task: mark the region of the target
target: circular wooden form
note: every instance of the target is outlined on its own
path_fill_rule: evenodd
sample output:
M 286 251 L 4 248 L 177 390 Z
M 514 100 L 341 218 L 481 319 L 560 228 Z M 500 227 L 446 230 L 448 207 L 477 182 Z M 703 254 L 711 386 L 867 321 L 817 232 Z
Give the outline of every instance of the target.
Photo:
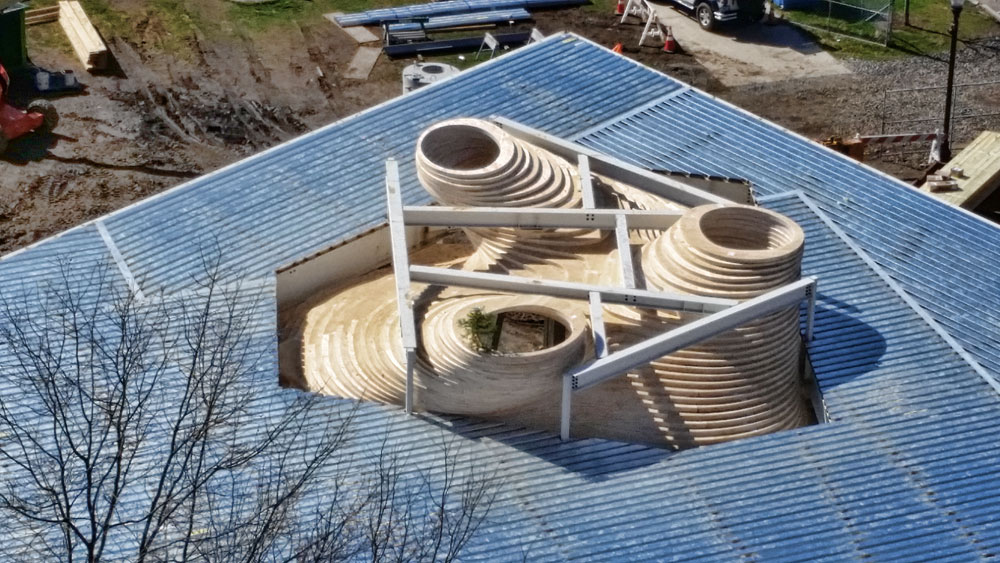
M 585 303 L 528 295 L 513 295 L 456 288 L 427 289 L 413 295 L 420 340 L 415 377 L 417 406 L 432 411 L 471 415 L 503 412 L 558 393 L 562 374 L 590 351 Z M 800 343 L 797 307 L 791 307 L 659 359 L 627 375 L 671 446 L 682 447 L 719 442 L 800 426 L 807 418 L 799 377 Z M 734 204 L 701 206 L 688 211 L 671 228 L 655 237 L 650 232 L 636 260 L 648 289 L 746 300 L 798 279 L 805 236 L 799 226 L 788 218 L 765 209 Z M 417 143 L 417 173 L 424 186 L 441 204 L 459 206 L 580 207 L 581 197 L 576 169 L 561 159 L 513 138 L 492 124 L 476 119 L 456 119 L 440 123 L 423 132 Z M 306 324 L 303 349 L 308 385 L 321 392 L 402 404 L 405 374 L 391 274 L 345 289 Z M 610 284 L 617 283 L 619 267 L 617 259 L 583 265 L 578 250 L 603 240 L 591 230 L 464 229 L 477 250 L 463 268 L 520 271 L 555 279 L 575 279 L 581 267 Z M 567 340 L 554 347 L 527 354 L 484 354 L 471 350 L 458 323 L 474 306 L 491 313 L 520 309 L 556 319 L 567 328 Z M 612 351 L 691 321 L 696 315 L 606 306 L 604 315 Z
M 633 377 L 633 383 L 644 395 L 651 410 L 679 446 L 713 443 L 800 426 L 806 418 L 799 377 L 800 346 L 798 306 L 760 318 L 706 341 L 657 360 Z M 648 288 L 704 296 L 748 299 L 799 279 L 805 233 L 794 221 L 769 210 L 743 205 L 705 205 L 690 210 L 665 233 L 642 248 L 640 262 Z M 620 345 L 663 331 L 664 320 L 661 315 L 628 315 L 611 339 Z M 671 324 L 679 326 L 694 316 L 677 315 Z

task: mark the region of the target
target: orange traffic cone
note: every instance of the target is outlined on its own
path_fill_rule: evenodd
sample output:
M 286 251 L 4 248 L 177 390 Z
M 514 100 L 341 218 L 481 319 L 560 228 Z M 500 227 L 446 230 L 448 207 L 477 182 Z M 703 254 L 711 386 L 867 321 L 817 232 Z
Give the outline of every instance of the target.
M 677 48 L 677 44 L 675 39 L 672 34 L 672 29 L 669 25 L 666 28 L 665 38 L 663 48 L 663 52 L 670 53 L 675 53 Z
M 615 15 L 623 15 L 625 11 L 626 4 L 625 0 L 618 0 L 617 3 L 615 11 Z
M 623 44 L 619 42 L 614 45 L 612 51 L 616 53 L 621 54 L 623 53 Z

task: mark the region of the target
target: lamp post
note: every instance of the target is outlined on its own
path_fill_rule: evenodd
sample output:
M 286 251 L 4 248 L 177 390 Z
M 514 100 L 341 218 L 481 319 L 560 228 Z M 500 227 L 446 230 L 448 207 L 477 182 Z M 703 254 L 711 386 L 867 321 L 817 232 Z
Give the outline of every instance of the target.
M 948 162 L 951 158 L 950 141 L 950 134 L 953 94 L 954 71 L 957 47 L 959 18 L 964 4 L 964 0 L 950 0 L 953 16 L 953 20 L 951 28 L 951 43 L 946 91 L 946 96 L 944 122 L 940 152 L 940 158 L 941 162 Z

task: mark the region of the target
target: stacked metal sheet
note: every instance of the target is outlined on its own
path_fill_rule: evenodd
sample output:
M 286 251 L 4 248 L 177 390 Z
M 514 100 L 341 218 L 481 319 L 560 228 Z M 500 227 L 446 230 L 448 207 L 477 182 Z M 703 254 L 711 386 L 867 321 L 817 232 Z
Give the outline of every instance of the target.
M 337 23 L 344 27 L 362 25 L 379 25 L 417 18 L 425 18 L 457 14 L 519 8 L 524 9 L 539 9 L 574 6 L 587 3 L 586 0 L 450 0 L 441 2 L 437 2 L 392 8 L 379 9 L 351 14 L 347 14 L 336 17 Z
M 523 8 L 513 8 L 487 11 L 434 17 L 430 18 L 424 23 L 398 23 L 389 25 L 389 32 L 444 29 L 468 26 L 494 24 L 511 21 L 521 21 L 531 19 L 531 14 Z

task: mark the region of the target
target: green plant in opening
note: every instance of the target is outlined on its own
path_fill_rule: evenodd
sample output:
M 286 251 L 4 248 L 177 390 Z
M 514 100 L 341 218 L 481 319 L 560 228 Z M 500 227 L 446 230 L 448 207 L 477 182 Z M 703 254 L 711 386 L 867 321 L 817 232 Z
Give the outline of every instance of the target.
M 489 353 L 495 351 L 495 333 L 497 329 L 497 315 L 483 312 L 482 308 L 477 307 L 470 310 L 466 316 L 458 321 L 471 348 L 478 352 Z

